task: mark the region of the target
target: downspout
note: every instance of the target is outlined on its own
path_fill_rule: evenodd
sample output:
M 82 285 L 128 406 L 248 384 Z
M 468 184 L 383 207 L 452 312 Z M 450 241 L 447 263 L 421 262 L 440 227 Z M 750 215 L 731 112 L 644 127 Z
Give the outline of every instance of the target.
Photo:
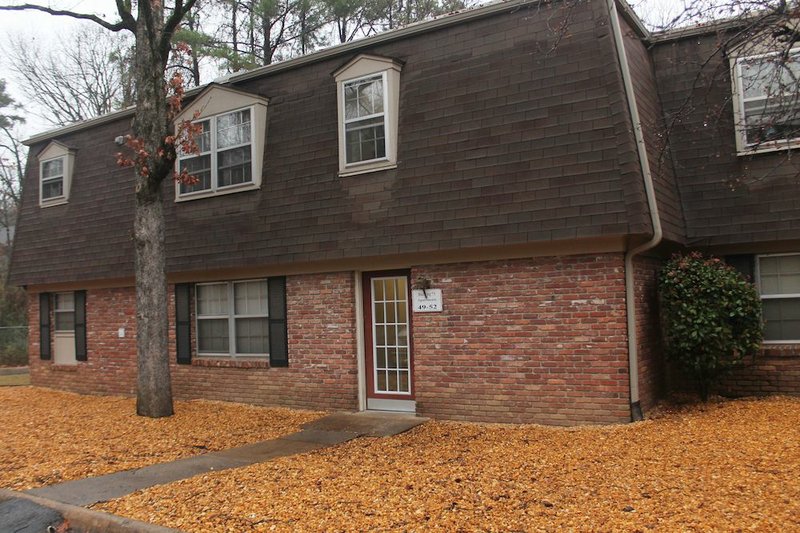
M 643 419 L 639 395 L 638 348 L 638 337 L 636 329 L 636 314 L 633 260 L 639 254 L 655 247 L 661 242 L 663 234 L 657 206 L 655 191 L 634 90 L 615 0 L 607 0 L 614 40 L 624 86 L 624 90 L 632 122 L 651 220 L 653 231 L 652 237 L 646 242 L 627 251 L 624 260 L 629 369 L 631 420 L 636 421 Z

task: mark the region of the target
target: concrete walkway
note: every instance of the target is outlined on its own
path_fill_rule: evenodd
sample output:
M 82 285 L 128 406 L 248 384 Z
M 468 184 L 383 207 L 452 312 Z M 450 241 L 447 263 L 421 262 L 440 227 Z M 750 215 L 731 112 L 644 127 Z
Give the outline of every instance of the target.
M 0 376 L 18 375 L 29 374 L 29 367 L 24 366 L 22 367 L 0 367 Z
M 384 437 L 399 434 L 425 422 L 427 419 L 409 415 L 390 413 L 366 412 L 362 413 L 335 413 L 304 425 L 302 431 L 279 438 L 245 446 L 111 474 L 67 482 L 26 491 L 31 495 L 72 505 L 84 506 L 121 497 L 139 490 L 191 477 L 199 474 L 246 466 L 280 457 L 303 453 L 342 443 L 361 436 Z

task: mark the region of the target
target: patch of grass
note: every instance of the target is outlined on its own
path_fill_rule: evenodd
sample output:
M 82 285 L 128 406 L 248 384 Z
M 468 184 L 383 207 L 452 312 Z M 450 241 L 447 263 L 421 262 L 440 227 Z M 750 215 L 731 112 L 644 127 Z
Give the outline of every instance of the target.
M 0 387 L 7 386 L 25 386 L 30 385 L 30 375 L 26 373 L 27 374 L 8 375 L 4 376 L 0 374 Z

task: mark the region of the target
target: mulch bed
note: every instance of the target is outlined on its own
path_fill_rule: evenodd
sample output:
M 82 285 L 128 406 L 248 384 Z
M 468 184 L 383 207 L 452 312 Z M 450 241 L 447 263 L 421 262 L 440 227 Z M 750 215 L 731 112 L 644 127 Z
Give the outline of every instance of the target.
M 103 510 L 188 531 L 354 531 L 377 530 L 418 531 L 530 531 L 543 530 L 650 531 L 781 531 L 800 530 L 800 399 L 774 398 L 763 400 L 732 401 L 662 410 L 656 418 L 630 425 L 562 429 L 537 426 L 505 426 L 431 422 L 399 436 L 383 439 L 360 439 L 336 447 L 241 468 L 201 476 L 150 489 L 96 507 Z
M 217 450 L 239 446 L 288 434 L 300 430 L 300 425 L 318 418 L 322 413 L 199 400 L 175 403 L 175 416 L 155 420 L 135 415 L 135 400 L 131 398 L 86 396 L 32 387 L 1 388 L 0 391 L 0 488 L 25 489 L 150 465 Z

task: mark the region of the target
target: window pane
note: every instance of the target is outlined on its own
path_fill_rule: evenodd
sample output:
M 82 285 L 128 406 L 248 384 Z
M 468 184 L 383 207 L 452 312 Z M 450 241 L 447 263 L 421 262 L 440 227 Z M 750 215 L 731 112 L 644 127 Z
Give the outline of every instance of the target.
M 765 321 L 764 339 L 772 341 L 789 340 L 800 340 L 800 298 L 789 298 L 785 299 L 771 299 L 763 300 L 763 313 Z
M 385 133 L 383 117 L 374 118 L 351 123 L 346 125 L 346 141 L 347 163 L 372 160 L 385 157 L 386 152 L 385 143 Z
M 235 321 L 236 335 L 236 353 L 241 354 L 266 354 L 268 351 L 268 320 L 265 318 L 237 318 Z
M 381 113 L 384 111 L 383 102 L 383 79 L 381 75 L 346 83 L 344 84 L 345 108 L 345 118 L 349 120 Z
M 63 176 L 63 158 L 59 158 L 42 163 L 42 179 L 50 178 L 59 176 Z
M 63 178 L 58 178 L 60 179 L 50 180 L 42 182 L 42 199 L 57 198 L 63 196 Z
M 235 315 L 262 315 L 266 316 L 268 314 L 267 293 L 267 280 L 258 281 L 238 282 L 234 283 L 235 303 Z
M 229 348 L 228 319 L 198 319 L 197 324 L 197 339 L 199 352 L 225 354 L 229 353 Z
M 746 141 L 751 144 L 775 140 L 798 138 L 800 134 L 800 103 L 797 98 L 800 93 L 800 63 L 796 54 L 785 60 L 779 55 L 748 59 L 740 62 L 742 91 L 743 97 L 747 100 L 744 105 Z
M 181 184 L 181 193 L 186 193 L 198 191 L 207 190 L 211 188 L 211 155 L 204 155 L 182 160 L 180 162 L 180 166 L 181 170 L 185 170 L 191 175 L 195 177 L 198 181 L 194 184 Z
M 760 285 L 761 293 L 765 295 L 788 294 L 800 294 L 800 253 L 799 255 L 779 256 L 763 257 L 759 258 Z
M 217 117 L 217 148 L 220 149 L 250 143 L 251 137 L 250 109 L 226 114 Z
M 227 289 L 228 285 L 225 283 L 205 285 L 197 285 L 197 310 L 198 316 L 213 316 L 228 315 L 228 294 Z
M 62 311 L 70 311 L 74 310 L 74 293 L 69 292 L 67 293 L 57 293 L 55 296 L 55 310 Z
M 74 331 L 75 315 L 72 311 L 68 312 L 64 311 L 55 311 L 55 327 L 56 331 Z
M 237 184 L 251 182 L 252 178 L 251 151 L 250 145 L 218 153 L 218 186 L 221 187 Z

